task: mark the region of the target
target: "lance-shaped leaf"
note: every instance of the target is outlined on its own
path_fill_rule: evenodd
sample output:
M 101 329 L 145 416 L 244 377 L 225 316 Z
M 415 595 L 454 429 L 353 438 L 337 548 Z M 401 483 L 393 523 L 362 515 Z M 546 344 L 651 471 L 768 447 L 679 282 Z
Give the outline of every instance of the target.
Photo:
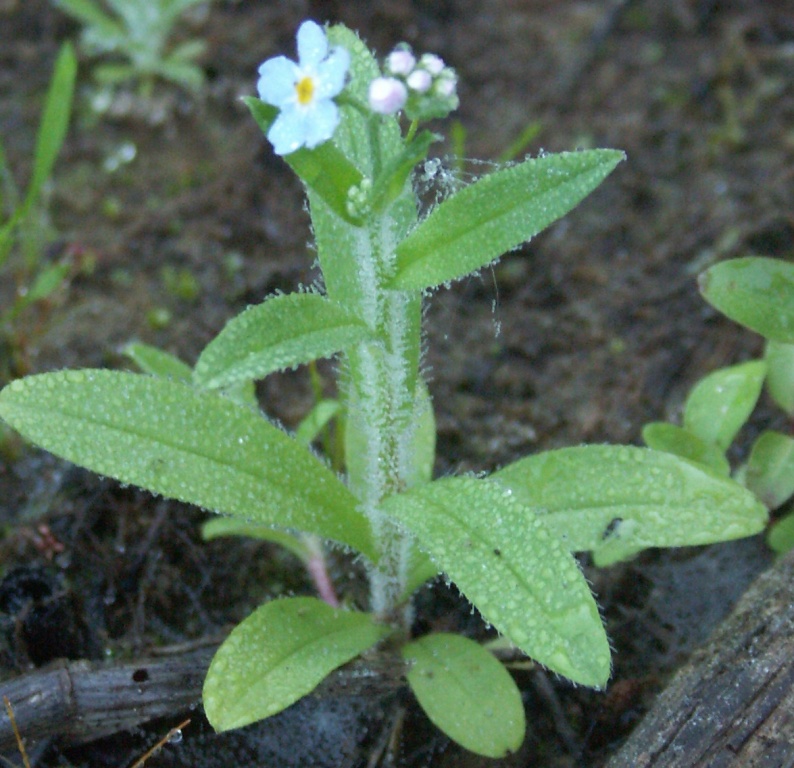
M 283 158 L 307 186 L 315 192 L 340 217 L 349 223 L 357 225 L 361 223 L 359 219 L 351 214 L 348 209 L 348 193 L 351 188 L 360 184 L 364 176 L 346 157 L 332 141 L 327 141 L 312 149 L 302 148 L 287 155 Z M 247 96 L 242 99 L 249 108 L 260 129 L 266 134 L 278 114 L 278 109 L 254 97 Z
M 246 537 L 277 544 L 288 550 L 302 561 L 307 562 L 312 554 L 302 535 L 251 522 L 235 517 L 218 516 L 205 521 L 201 527 L 202 538 L 206 541 L 224 537 Z
M 651 546 L 666 547 L 705 544 L 753 535 L 764 528 L 767 518 L 766 510 L 751 493 L 737 483 L 672 454 L 629 446 L 590 445 L 549 451 L 522 459 L 493 474 L 491 480 L 512 490 L 515 496 L 528 505 L 544 510 L 543 521 L 571 551 L 599 550 L 618 546 L 635 551 Z
M 524 708 L 519 690 L 507 670 L 490 652 L 474 641 L 460 635 L 445 633 L 429 634 L 402 647 L 402 656 L 411 665 L 406 679 L 422 707 L 432 722 L 453 740 L 474 753 L 492 758 L 502 758 L 518 750 L 523 740 L 526 726 Z
M 309 693 L 333 671 L 375 644 L 391 632 L 388 627 L 376 623 L 370 614 L 335 609 L 315 598 L 301 597 L 275 600 L 262 606 L 237 626 L 216 652 L 208 670 L 203 689 L 203 704 L 208 720 L 218 732 L 240 727 L 274 715 Z
M 723 452 L 715 444 L 706 442 L 688 430 L 673 424 L 665 422 L 653 422 L 644 426 L 642 430 L 642 437 L 646 445 L 653 450 L 671 453 L 686 459 L 706 465 L 718 473 L 726 477 L 730 475 L 730 465 Z
M 406 290 L 423 290 L 463 276 L 484 266 L 502 254 L 529 239 L 570 210 L 602 182 L 625 155 L 617 150 L 591 150 L 542 156 L 490 174 L 457 192 L 434 209 L 397 247 L 397 269 L 388 287 Z
M 263 378 L 271 373 L 334 354 L 369 337 L 370 333 L 366 325 L 337 304 L 318 294 L 294 293 L 273 297 L 258 305 L 250 307 L 227 323 L 219 335 L 204 349 L 195 366 L 194 382 L 203 387 L 220 388 L 241 381 Z
M 752 361 L 746 363 L 719 369 L 711 373 L 698 382 L 687 397 L 683 415 L 684 428 L 704 441 L 715 445 L 725 452 L 754 409 L 762 388 L 766 371 L 766 363 L 762 361 Z
M 79 370 L 37 375 L 14 381 L 0 393 L 0 416 L 30 441 L 76 464 L 163 495 L 219 512 L 271 525 L 307 531 L 347 545 L 377 560 L 368 520 L 356 509 L 357 501 L 340 479 L 309 451 L 257 413 L 215 392 L 198 390 L 170 379 L 106 370 Z
M 717 309 L 731 319 L 772 340 L 785 343 L 794 343 L 794 264 L 783 260 L 763 257 L 746 257 L 725 261 L 714 265 L 699 276 L 698 281 L 699 288 L 704 298 Z
M 446 573 L 486 620 L 523 651 L 552 670 L 580 684 L 599 687 L 606 683 L 610 669 L 610 654 L 606 636 L 593 597 L 576 561 L 530 507 L 520 502 L 510 490 L 490 481 L 470 478 L 444 478 L 389 497 L 382 506 L 386 513 L 403 522 L 442 571 Z

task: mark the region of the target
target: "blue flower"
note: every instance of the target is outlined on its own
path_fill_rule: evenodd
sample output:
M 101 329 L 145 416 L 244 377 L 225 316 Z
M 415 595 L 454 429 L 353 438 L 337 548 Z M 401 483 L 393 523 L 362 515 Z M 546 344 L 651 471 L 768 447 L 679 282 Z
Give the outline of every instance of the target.
M 313 148 L 331 138 L 339 122 L 339 109 L 332 99 L 343 90 L 351 56 L 344 48 L 336 46 L 329 50 L 327 38 L 322 28 L 314 22 L 306 21 L 299 27 L 297 35 L 298 64 L 283 56 L 268 59 L 259 68 L 258 94 L 263 101 L 279 108 L 280 113 L 266 134 L 278 155 L 290 154 L 302 146 Z

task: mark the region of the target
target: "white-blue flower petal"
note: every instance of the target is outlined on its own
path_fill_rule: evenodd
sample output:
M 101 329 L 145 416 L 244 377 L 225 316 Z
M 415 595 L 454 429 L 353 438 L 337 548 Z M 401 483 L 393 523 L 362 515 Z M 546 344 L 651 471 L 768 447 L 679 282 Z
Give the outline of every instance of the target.
M 305 123 L 305 145 L 309 148 L 313 148 L 331 138 L 339 122 L 339 112 L 335 103 L 329 99 L 317 102 Z
M 293 108 L 285 108 L 278 116 L 268 131 L 267 138 L 273 145 L 274 152 L 279 155 L 290 154 L 305 144 L 305 117 L 301 110 Z
M 299 67 L 292 61 L 283 56 L 279 56 L 265 61 L 259 68 L 260 79 L 258 80 L 257 87 L 260 99 L 265 102 L 274 106 L 281 107 L 294 102 L 296 98 L 295 85 L 301 75 Z
M 333 48 L 327 58 L 317 65 L 317 98 L 331 98 L 339 94 L 344 87 L 346 77 L 350 64 L 350 53 L 345 49 L 338 46 Z
M 319 25 L 312 21 L 305 21 L 299 28 L 297 34 L 297 47 L 299 60 L 301 67 L 315 66 L 328 54 L 328 42 L 324 31 Z

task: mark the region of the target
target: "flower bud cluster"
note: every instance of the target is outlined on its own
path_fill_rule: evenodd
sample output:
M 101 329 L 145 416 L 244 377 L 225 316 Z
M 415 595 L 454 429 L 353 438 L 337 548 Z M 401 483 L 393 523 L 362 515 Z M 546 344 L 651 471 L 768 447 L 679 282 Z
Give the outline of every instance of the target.
M 354 185 L 349 188 L 347 193 L 346 208 L 349 215 L 356 217 L 364 217 L 369 213 L 370 203 L 370 195 L 372 191 L 372 180 L 365 176 L 358 185 Z
M 369 105 L 372 110 L 381 114 L 394 114 L 403 109 L 409 119 L 421 121 L 444 117 L 457 108 L 459 101 L 456 90 L 457 77 L 453 69 L 446 66 L 442 59 L 434 54 L 425 53 L 417 60 L 408 45 L 402 44 L 386 57 L 383 76 L 376 78 L 371 82 L 369 92 Z

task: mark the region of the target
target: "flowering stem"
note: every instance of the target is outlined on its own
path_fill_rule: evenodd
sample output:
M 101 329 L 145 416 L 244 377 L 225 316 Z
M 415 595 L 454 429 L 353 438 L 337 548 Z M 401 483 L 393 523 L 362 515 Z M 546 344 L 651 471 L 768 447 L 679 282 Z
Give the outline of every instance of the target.
M 408 144 L 414 137 L 418 128 L 419 121 L 415 119 L 411 122 L 405 138 L 405 143 Z

